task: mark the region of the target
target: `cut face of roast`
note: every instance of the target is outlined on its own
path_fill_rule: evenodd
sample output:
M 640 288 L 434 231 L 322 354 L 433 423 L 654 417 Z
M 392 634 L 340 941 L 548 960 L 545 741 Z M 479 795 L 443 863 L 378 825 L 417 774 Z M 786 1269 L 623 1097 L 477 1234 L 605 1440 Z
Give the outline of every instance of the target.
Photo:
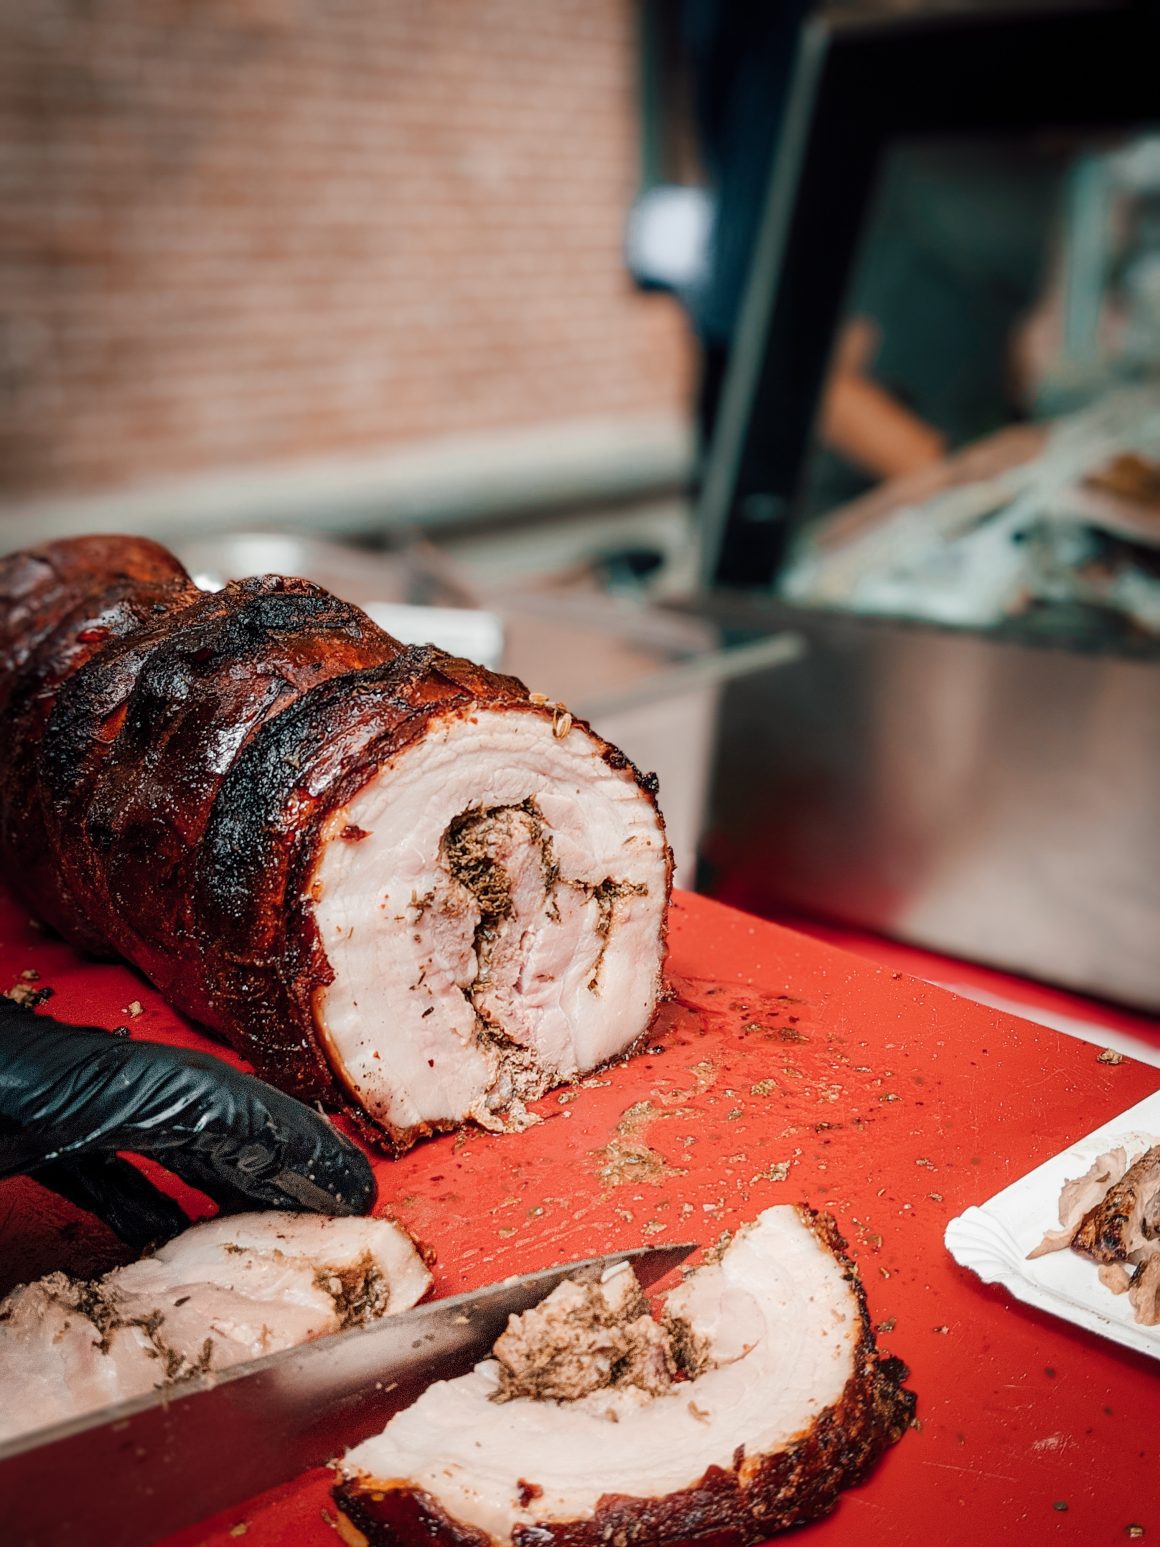
M 718 1264 L 702 1267 L 666 1298 L 664 1322 L 654 1330 L 666 1341 L 665 1357 L 630 1360 L 640 1300 L 608 1280 L 597 1297 L 590 1286 L 564 1286 L 533 1312 L 512 1322 L 491 1359 L 463 1378 L 434 1385 L 380 1434 L 351 1451 L 342 1464 L 347 1481 L 336 1495 L 349 1523 L 371 1542 L 447 1542 L 498 1543 L 675 1543 L 726 1532 L 720 1538 L 750 1543 L 830 1509 L 839 1490 L 861 1477 L 885 1447 L 898 1439 L 914 1408 L 897 1361 L 877 1360 L 863 1296 L 831 1221 L 788 1206 L 769 1210 L 736 1237 Z M 550 1348 L 558 1379 L 547 1383 L 535 1342 Z M 620 1305 L 622 1342 L 608 1336 L 609 1315 Z M 681 1364 L 689 1378 L 671 1378 Z
M 0 1306 L 0 1389 L 21 1397 L 0 1405 L 0 1440 L 68 1419 L 192 1377 L 275 1352 L 412 1307 L 428 1289 L 431 1277 L 407 1234 L 391 1221 L 269 1213 L 223 1216 L 193 1227 L 148 1257 L 89 1283 L 57 1273 L 13 1291 Z
M 487 1125 L 559 1082 L 619 1054 L 644 1031 L 657 1004 L 669 859 L 659 815 L 632 775 L 605 759 L 606 746 L 578 724 L 561 737 L 545 713 L 512 707 L 446 714 L 387 760 L 355 797 L 330 816 L 313 879 L 314 919 L 333 979 L 315 994 L 315 1012 L 332 1061 L 360 1105 L 393 1130 L 452 1124 L 470 1116 Z

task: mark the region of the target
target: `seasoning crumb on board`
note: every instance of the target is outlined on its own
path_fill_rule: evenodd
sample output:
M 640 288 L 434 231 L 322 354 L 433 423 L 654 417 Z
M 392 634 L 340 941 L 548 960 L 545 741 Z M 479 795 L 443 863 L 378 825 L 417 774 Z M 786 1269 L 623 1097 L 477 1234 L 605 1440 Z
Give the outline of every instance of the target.
M 29 1010 L 33 1010 L 53 996 L 54 990 L 47 985 L 37 988 L 30 985 L 39 980 L 39 974 L 33 974 L 30 979 L 28 972 L 21 972 L 20 980 L 5 991 L 4 997 Z

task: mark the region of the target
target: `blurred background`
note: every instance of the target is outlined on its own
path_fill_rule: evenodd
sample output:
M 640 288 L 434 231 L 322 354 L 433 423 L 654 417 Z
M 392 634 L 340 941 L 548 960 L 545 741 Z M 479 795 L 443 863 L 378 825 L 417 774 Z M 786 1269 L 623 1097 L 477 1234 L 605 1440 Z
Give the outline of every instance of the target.
M 309 575 L 369 609 L 389 629 L 503 666 L 582 714 L 659 776 L 682 883 L 896 960 L 975 991 L 1026 997 L 1030 978 L 1153 1014 L 1160 1006 L 1160 113 L 1156 11 L 1148 4 L 751 4 L 689 0 L 8 0 L 0 14 L 0 529 L 5 550 L 81 530 L 142 531 L 172 544 L 206 586 L 261 569 Z

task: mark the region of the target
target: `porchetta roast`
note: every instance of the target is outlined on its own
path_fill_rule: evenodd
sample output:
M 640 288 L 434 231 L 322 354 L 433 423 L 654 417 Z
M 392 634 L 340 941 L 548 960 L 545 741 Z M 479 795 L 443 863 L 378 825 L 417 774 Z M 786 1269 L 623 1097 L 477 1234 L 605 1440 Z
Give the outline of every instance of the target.
M 365 1113 L 396 1149 L 470 1117 L 491 1126 L 513 1119 L 528 1098 L 627 1049 L 644 1031 L 658 1002 L 671 863 L 653 781 L 583 723 L 516 681 L 427 647 L 404 647 L 355 608 L 305 580 L 261 576 L 203 594 L 164 548 L 142 539 L 111 537 L 64 540 L 0 560 L 0 843 L 9 880 L 38 916 L 85 950 L 127 957 L 180 1009 L 233 1042 L 266 1079 L 304 1098 Z
M 862 1287 L 830 1217 L 787 1205 L 769 1209 L 737 1234 L 719 1261 L 701 1267 L 666 1297 L 662 1319 L 652 1317 L 627 1265 L 595 1282 L 566 1281 L 533 1311 L 511 1318 L 490 1359 L 458 1379 L 436 1383 L 376 1435 L 346 1454 L 337 1493 L 342 1537 L 353 1547 L 433 1547 L 668 1547 L 700 1541 L 715 1547 L 744 1547 L 829 1512 L 843 1489 L 861 1480 L 888 1447 L 900 1438 L 915 1412 L 900 1361 L 877 1356 Z

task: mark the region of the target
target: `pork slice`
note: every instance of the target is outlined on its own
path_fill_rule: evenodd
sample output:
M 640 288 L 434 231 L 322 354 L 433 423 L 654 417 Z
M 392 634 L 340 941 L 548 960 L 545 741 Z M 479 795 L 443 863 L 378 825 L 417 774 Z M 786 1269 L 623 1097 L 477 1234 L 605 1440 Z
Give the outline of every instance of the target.
M 188 1230 L 152 1255 L 93 1282 L 74 1281 L 58 1273 L 14 1291 L 0 1306 L 0 1390 L 21 1391 L 21 1401 L 0 1407 L 0 1439 L 55 1423 L 191 1377 L 284 1349 L 413 1306 L 430 1287 L 430 1275 L 404 1230 L 387 1220 L 270 1213 L 218 1217 Z
M 769 1210 L 736 1236 L 719 1263 L 704 1267 L 667 1297 L 664 1330 L 674 1359 L 690 1347 L 699 1351 L 692 1379 L 654 1382 L 618 1378 L 604 1344 L 590 1336 L 603 1315 L 577 1316 L 577 1336 L 556 1360 L 561 1369 L 589 1362 L 594 1380 L 577 1368 L 573 1398 L 547 1401 L 539 1372 L 526 1395 L 512 1389 L 508 1331 L 489 1359 L 464 1378 L 435 1384 L 380 1434 L 352 1450 L 341 1464 L 346 1480 L 336 1493 L 346 1520 L 373 1544 L 567 1542 L 569 1547 L 623 1540 L 661 1546 L 720 1531 L 722 1540 L 753 1541 L 829 1510 L 841 1489 L 861 1477 L 910 1420 L 914 1398 L 901 1387 L 904 1369 L 875 1355 L 863 1294 L 831 1220 L 787 1206 Z M 574 1295 L 522 1318 L 521 1343 L 540 1334 L 559 1346 L 561 1322 L 580 1310 Z M 740 1337 L 725 1325 L 736 1316 L 744 1328 Z M 630 1301 L 624 1313 L 634 1321 L 638 1310 Z
M 1151 1253 L 1135 1270 L 1128 1289 L 1129 1299 L 1134 1309 L 1136 1323 L 1147 1326 L 1160 1326 L 1160 1249 Z
M 1070 1246 L 1085 1215 L 1102 1201 L 1108 1190 L 1124 1176 L 1128 1163 L 1124 1147 L 1116 1147 L 1098 1156 L 1082 1176 L 1066 1181 L 1061 1191 L 1058 1213 L 1061 1229 L 1047 1232 L 1038 1246 L 1026 1255 L 1029 1260 Z
M 1131 1286 L 1132 1276 L 1125 1264 L 1117 1262 L 1098 1265 L 1097 1273 L 1098 1279 L 1102 1285 L 1116 1295 L 1124 1294 Z
M 1072 1242 L 1073 1249 L 1099 1263 L 1138 1262 L 1160 1242 L 1160 1145 L 1154 1145 L 1137 1158 L 1123 1176 L 1083 1218 Z

